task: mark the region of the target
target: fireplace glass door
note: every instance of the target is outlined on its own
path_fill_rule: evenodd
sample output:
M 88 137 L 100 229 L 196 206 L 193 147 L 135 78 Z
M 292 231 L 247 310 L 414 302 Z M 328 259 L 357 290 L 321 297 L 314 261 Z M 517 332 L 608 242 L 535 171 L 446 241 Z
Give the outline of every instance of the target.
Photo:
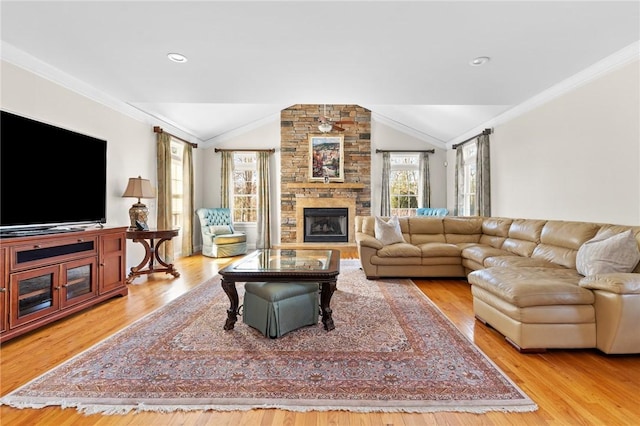
M 304 242 L 348 242 L 348 208 L 304 208 Z

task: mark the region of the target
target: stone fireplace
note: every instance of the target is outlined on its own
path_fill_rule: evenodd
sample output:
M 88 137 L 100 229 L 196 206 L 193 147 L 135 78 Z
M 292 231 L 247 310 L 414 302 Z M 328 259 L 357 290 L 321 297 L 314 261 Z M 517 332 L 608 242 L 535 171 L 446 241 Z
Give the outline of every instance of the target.
M 354 226 L 356 213 L 356 203 L 354 198 L 298 198 L 296 204 L 296 243 L 315 242 L 355 242 L 354 236 L 351 230 Z M 308 231 L 305 229 L 309 223 L 309 219 L 305 218 L 305 214 L 314 209 L 322 213 L 317 217 L 319 226 L 324 225 L 320 222 L 330 217 L 335 219 L 336 216 L 328 216 L 328 210 L 341 210 L 345 212 L 343 222 L 347 229 L 334 230 L 333 232 L 317 232 L 311 239 L 307 238 Z M 337 212 L 330 212 L 331 215 Z
M 281 111 L 281 201 L 280 244 L 321 244 L 325 242 L 345 244 L 355 244 L 354 229 L 356 215 L 370 215 L 371 197 L 371 144 L 370 140 L 371 126 L 371 111 L 357 105 L 326 105 L 326 115 L 332 120 L 353 121 L 354 124 L 343 124 L 344 131 L 331 131 L 328 135 L 342 135 L 344 139 L 343 148 L 344 182 L 325 182 L 310 181 L 309 170 L 310 153 L 309 144 L 309 136 L 319 136 L 318 119 L 324 112 L 324 105 L 295 105 Z M 305 238 L 305 209 L 346 208 L 346 236 L 340 235 L 341 241 L 328 241 L 339 238 L 335 235 L 315 235 L 316 242 Z M 324 219 L 328 229 L 333 222 L 328 217 Z M 318 231 L 325 223 L 318 225 Z

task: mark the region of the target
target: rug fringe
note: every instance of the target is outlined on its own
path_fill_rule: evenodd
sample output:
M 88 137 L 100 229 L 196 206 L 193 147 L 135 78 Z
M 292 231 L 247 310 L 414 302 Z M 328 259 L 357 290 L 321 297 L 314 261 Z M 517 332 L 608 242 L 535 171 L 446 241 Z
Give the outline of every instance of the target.
M 247 411 L 257 409 L 276 409 L 295 412 L 332 411 L 343 411 L 363 413 L 417 413 L 454 412 L 463 413 L 482 414 L 491 412 L 519 413 L 536 411 L 539 407 L 535 404 L 515 406 L 471 406 L 467 407 L 453 406 L 379 407 L 366 407 L 322 406 L 290 406 L 279 404 L 265 404 L 253 406 L 241 405 L 212 405 L 208 404 L 194 405 L 156 405 L 143 403 L 126 405 L 82 404 L 69 404 L 64 401 L 52 401 L 44 404 L 40 403 L 18 402 L 7 403 L 0 399 L 0 405 L 6 405 L 19 409 L 40 409 L 50 406 L 59 406 L 63 409 L 74 408 L 80 413 L 87 416 L 96 414 L 105 415 L 126 415 L 130 413 L 154 412 L 159 413 L 167 413 L 179 411 L 187 412 L 198 411 Z

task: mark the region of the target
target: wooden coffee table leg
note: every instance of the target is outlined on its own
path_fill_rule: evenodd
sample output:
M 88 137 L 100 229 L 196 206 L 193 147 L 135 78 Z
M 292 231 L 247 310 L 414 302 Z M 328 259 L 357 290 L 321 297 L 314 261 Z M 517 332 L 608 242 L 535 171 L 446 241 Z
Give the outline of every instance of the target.
M 320 296 L 321 298 L 320 304 L 321 310 L 322 320 L 325 330 L 328 331 L 335 329 L 335 326 L 332 317 L 332 310 L 330 307 L 330 303 L 332 296 L 336 289 L 337 285 L 337 281 L 331 281 L 329 282 L 323 282 L 320 284 L 321 288 Z
M 230 301 L 230 307 L 227 311 L 227 318 L 224 326 L 224 330 L 232 330 L 234 327 L 234 325 L 237 321 L 237 316 L 239 313 L 239 299 L 236 287 L 235 282 L 229 281 L 222 278 L 221 284 L 223 289 L 227 295 Z

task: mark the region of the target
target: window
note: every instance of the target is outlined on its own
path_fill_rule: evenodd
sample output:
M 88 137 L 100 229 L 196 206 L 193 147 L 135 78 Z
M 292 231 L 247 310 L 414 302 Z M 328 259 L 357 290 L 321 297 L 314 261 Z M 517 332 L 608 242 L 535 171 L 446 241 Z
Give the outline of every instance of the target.
M 391 215 L 406 216 L 414 216 L 418 207 L 418 184 L 420 176 L 419 169 L 419 153 L 409 153 L 395 154 L 391 153 L 390 158 L 391 165 L 389 181 L 390 191 Z
M 463 165 L 462 170 L 459 171 L 459 199 L 458 214 L 461 216 L 472 216 L 478 214 L 476 204 L 476 165 L 477 143 L 469 143 L 462 147 L 463 153 Z
M 230 199 L 232 214 L 234 223 L 245 222 L 257 222 L 257 156 L 255 152 L 235 152 L 234 157 L 233 182 L 232 193 Z

